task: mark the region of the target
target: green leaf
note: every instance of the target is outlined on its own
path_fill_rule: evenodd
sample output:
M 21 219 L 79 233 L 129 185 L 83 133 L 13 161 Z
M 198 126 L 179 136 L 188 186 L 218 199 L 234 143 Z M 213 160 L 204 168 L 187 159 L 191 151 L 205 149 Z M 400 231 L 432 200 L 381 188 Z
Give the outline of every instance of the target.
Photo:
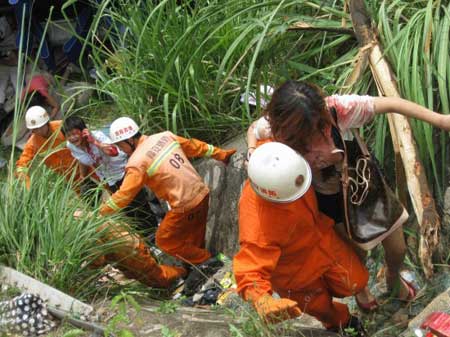
M 85 334 L 85 331 L 80 329 L 74 329 L 67 332 L 62 335 L 62 337 L 76 337 L 81 336 Z
M 122 330 L 120 330 L 118 334 L 119 337 L 135 337 L 135 336 L 130 330 L 124 329 Z

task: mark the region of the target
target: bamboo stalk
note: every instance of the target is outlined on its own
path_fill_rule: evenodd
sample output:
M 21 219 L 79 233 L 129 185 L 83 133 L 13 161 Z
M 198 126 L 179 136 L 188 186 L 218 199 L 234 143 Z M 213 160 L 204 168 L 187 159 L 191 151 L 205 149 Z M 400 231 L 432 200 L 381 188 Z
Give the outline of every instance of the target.
M 393 113 L 388 115 L 388 119 L 395 152 L 396 150 L 396 165 L 402 162 L 406 181 L 399 181 L 400 176 L 397 176 L 397 188 L 407 187 L 420 228 L 419 257 L 423 267 L 426 277 L 430 278 L 433 274 L 432 255 L 438 246 L 439 238 L 440 220 L 436 210 L 435 203 L 430 191 L 424 169 L 419 157 L 416 145 L 409 122 L 406 117 Z M 371 45 L 371 51 L 369 55 L 370 67 L 378 88 L 382 95 L 400 97 L 394 77 L 390 66 L 383 56 L 382 49 L 371 26 L 370 20 L 365 7 L 363 0 L 350 0 L 349 5 L 351 18 L 356 36 L 361 47 Z M 401 160 L 397 159 L 397 152 Z

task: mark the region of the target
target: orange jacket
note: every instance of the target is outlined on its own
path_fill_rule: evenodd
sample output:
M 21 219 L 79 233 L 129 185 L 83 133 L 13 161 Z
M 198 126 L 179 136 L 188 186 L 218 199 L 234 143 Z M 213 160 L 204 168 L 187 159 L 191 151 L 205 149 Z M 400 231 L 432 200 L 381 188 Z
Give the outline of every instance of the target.
M 143 136 L 139 139 L 137 147 L 129 159 L 125 171 L 125 178 L 119 190 L 111 196 L 109 200 L 101 207 L 101 214 L 109 214 L 123 208 L 129 204 L 137 193 L 146 185 L 153 191 L 158 198 L 168 202 L 173 212 L 180 213 L 186 212 L 198 205 L 210 191 L 187 158 L 204 157 L 212 157 L 218 160 L 227 161 L 230 152 L 213 146 L 196 139 L 186 139 L 167 131 L 149 136 Z
M 320 277 L 333 264 L 332 229 L 334 221 L 318 211 L 314 190 L 310 188 L 302 198 L 290 203 L 273 203 L 265 200 L 256 195 L 247 181 L 243 189 L 239 206 L 239 226 L 240 250 L 234 258 L 233 267 L 239 291 L 245 299 L 255 301 L 263 295 L 271 294 L 273 289 L 280 289 L 298 291 Z
M 69 149 L 65 147 L 65 138 L 61 131 L 61 127 L 62 121 L 50 121 L 49 125 L 51 136 L 47 139 L 33 133 L 28 140 L 20 157 L 16 163 L 16 174 L 27 176 L 28 170 L 35 157 L 39 156 L 39 159 L 43 159 L 46 166 L 58 173 L 63 175 L 71 172 L 71 170 L 76 166 L 76 160 L 73 158 Z

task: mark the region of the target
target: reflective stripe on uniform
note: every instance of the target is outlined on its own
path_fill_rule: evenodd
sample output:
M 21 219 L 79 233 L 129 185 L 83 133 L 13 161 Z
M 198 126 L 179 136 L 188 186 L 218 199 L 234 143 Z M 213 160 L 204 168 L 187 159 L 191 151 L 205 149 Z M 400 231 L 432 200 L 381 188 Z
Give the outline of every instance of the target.
M 109 198 L 107 202 L 106 201 L 106 205 L 115 211 L 117 211 L 121 209 L 121 207 L 120 207 L 116 204 L 112 198 Z
M 214 146 L 209 144 L 208 145 L 208 149 L 204 156 L 206 157 L 210 157 L 213 154 L 214 150 Z
M 17 173 L 28 173 L 29 169 L 28 167 L 17 167 L 16 169 Z
M 152 176 L 163 162 L 171 153 L 173 150 L 180 147 L 180 145 L 178 142 L 174 141 L 161 153 L 157 155 L 153 162 L 147 170 L 147 172 L 148 176 Z

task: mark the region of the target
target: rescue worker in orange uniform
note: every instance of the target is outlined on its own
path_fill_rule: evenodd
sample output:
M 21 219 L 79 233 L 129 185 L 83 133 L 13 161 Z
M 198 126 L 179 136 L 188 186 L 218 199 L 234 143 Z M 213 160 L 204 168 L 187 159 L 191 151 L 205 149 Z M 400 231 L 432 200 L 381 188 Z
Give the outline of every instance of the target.
M 59 174 L 64 175 L 69 179 L 74 175 L 74 181 L 80 181 L 79 169 L 74 158 L 73 158 L 69 149 L 65 147 L 65 138 L 61 131 L 62 121 L 51 121 L 47 112 L 42 106 L 32 106 L 27 110 L 25 118 L 27 128 L 31 130 L 32 134 L 26 143 L 23 151 L 16 163 L 16 176 L 21 179 L 25 180 L 28 187 L 30 182 L 28 173 L 31 163 L 37 156 L 41 156 L 46 166 Z
M 258 147 L 249 159 L 248 170 L 249 179 L 242 190 L 239 207 L 239 231 L 240 251 L 234 256 L 233 267 L 239 293 L 244 299 L 252 302 L 259 315 L 267 321 L 277 321 L 298 316 L 303 311 L 317 318 L 327 329 L 337 331 L 341 329 L 352 328 L 358 331 L 360 337 L 365 335 L 360 320 L 350 315 L 347 305 L 333 301 L 333 297 L 344 297 L 353 295 L 365 287 L 368 281 L 368 273 L 353 250 L 339 238 L 333 227 L 333 220 L 319 211 L 314 191 L 311 187 L 311 169 L 301 155 L 282 143 L 270 142 Z M 273 298 L 274 291 L 278 293 L 281 298 Z
M 165 265 L 159 265 L 152 255 L 148 247 L 139 235 L 130 233 L 129 229 L 124 225 L 116 223 L 108 223 L 108 222 L 98 228 L 104 234 L 101 239 L 102 243 L 113 242 L 118 242 L 118 245 L 106 255 L 99 258 L 92 263 L 92 267 L 100 267 L 108 263 L 113 263 L 126 277 L 135 279 L 150 287 L 166 288 L 172 285 L 174 281 L 186 274 L 186 270 L 180 267 Z M 74 216 L 79 216 L 83 213 L 79 213 Z
M 100 214 L 109 214 L 121 210 L 131 202 L 135 196 L 144 186 L 148 186 L 158 198 L 167 201 L 170 207 L 169 211 L 165 216 L 156 233 L 156 244 L 163 251 L 189 264 L 198 265 L 204 263 L 211 258 L 211 254 L 205 249 L 205 234 L 209 200 L 209 189 L 189 161 L 189 158 L 208 157 L 227 163 L 236 150 L 224 150 L 195 139 L 187 139 L 176 135 L 169 131 L 163 132 L 149 136 L 141 135 L 138 125 L 131 118 L 121 117 L 112 123 L 110 129 L 110 139 L 124 152 L 129 156 L 122 185 L 101 208 Z

